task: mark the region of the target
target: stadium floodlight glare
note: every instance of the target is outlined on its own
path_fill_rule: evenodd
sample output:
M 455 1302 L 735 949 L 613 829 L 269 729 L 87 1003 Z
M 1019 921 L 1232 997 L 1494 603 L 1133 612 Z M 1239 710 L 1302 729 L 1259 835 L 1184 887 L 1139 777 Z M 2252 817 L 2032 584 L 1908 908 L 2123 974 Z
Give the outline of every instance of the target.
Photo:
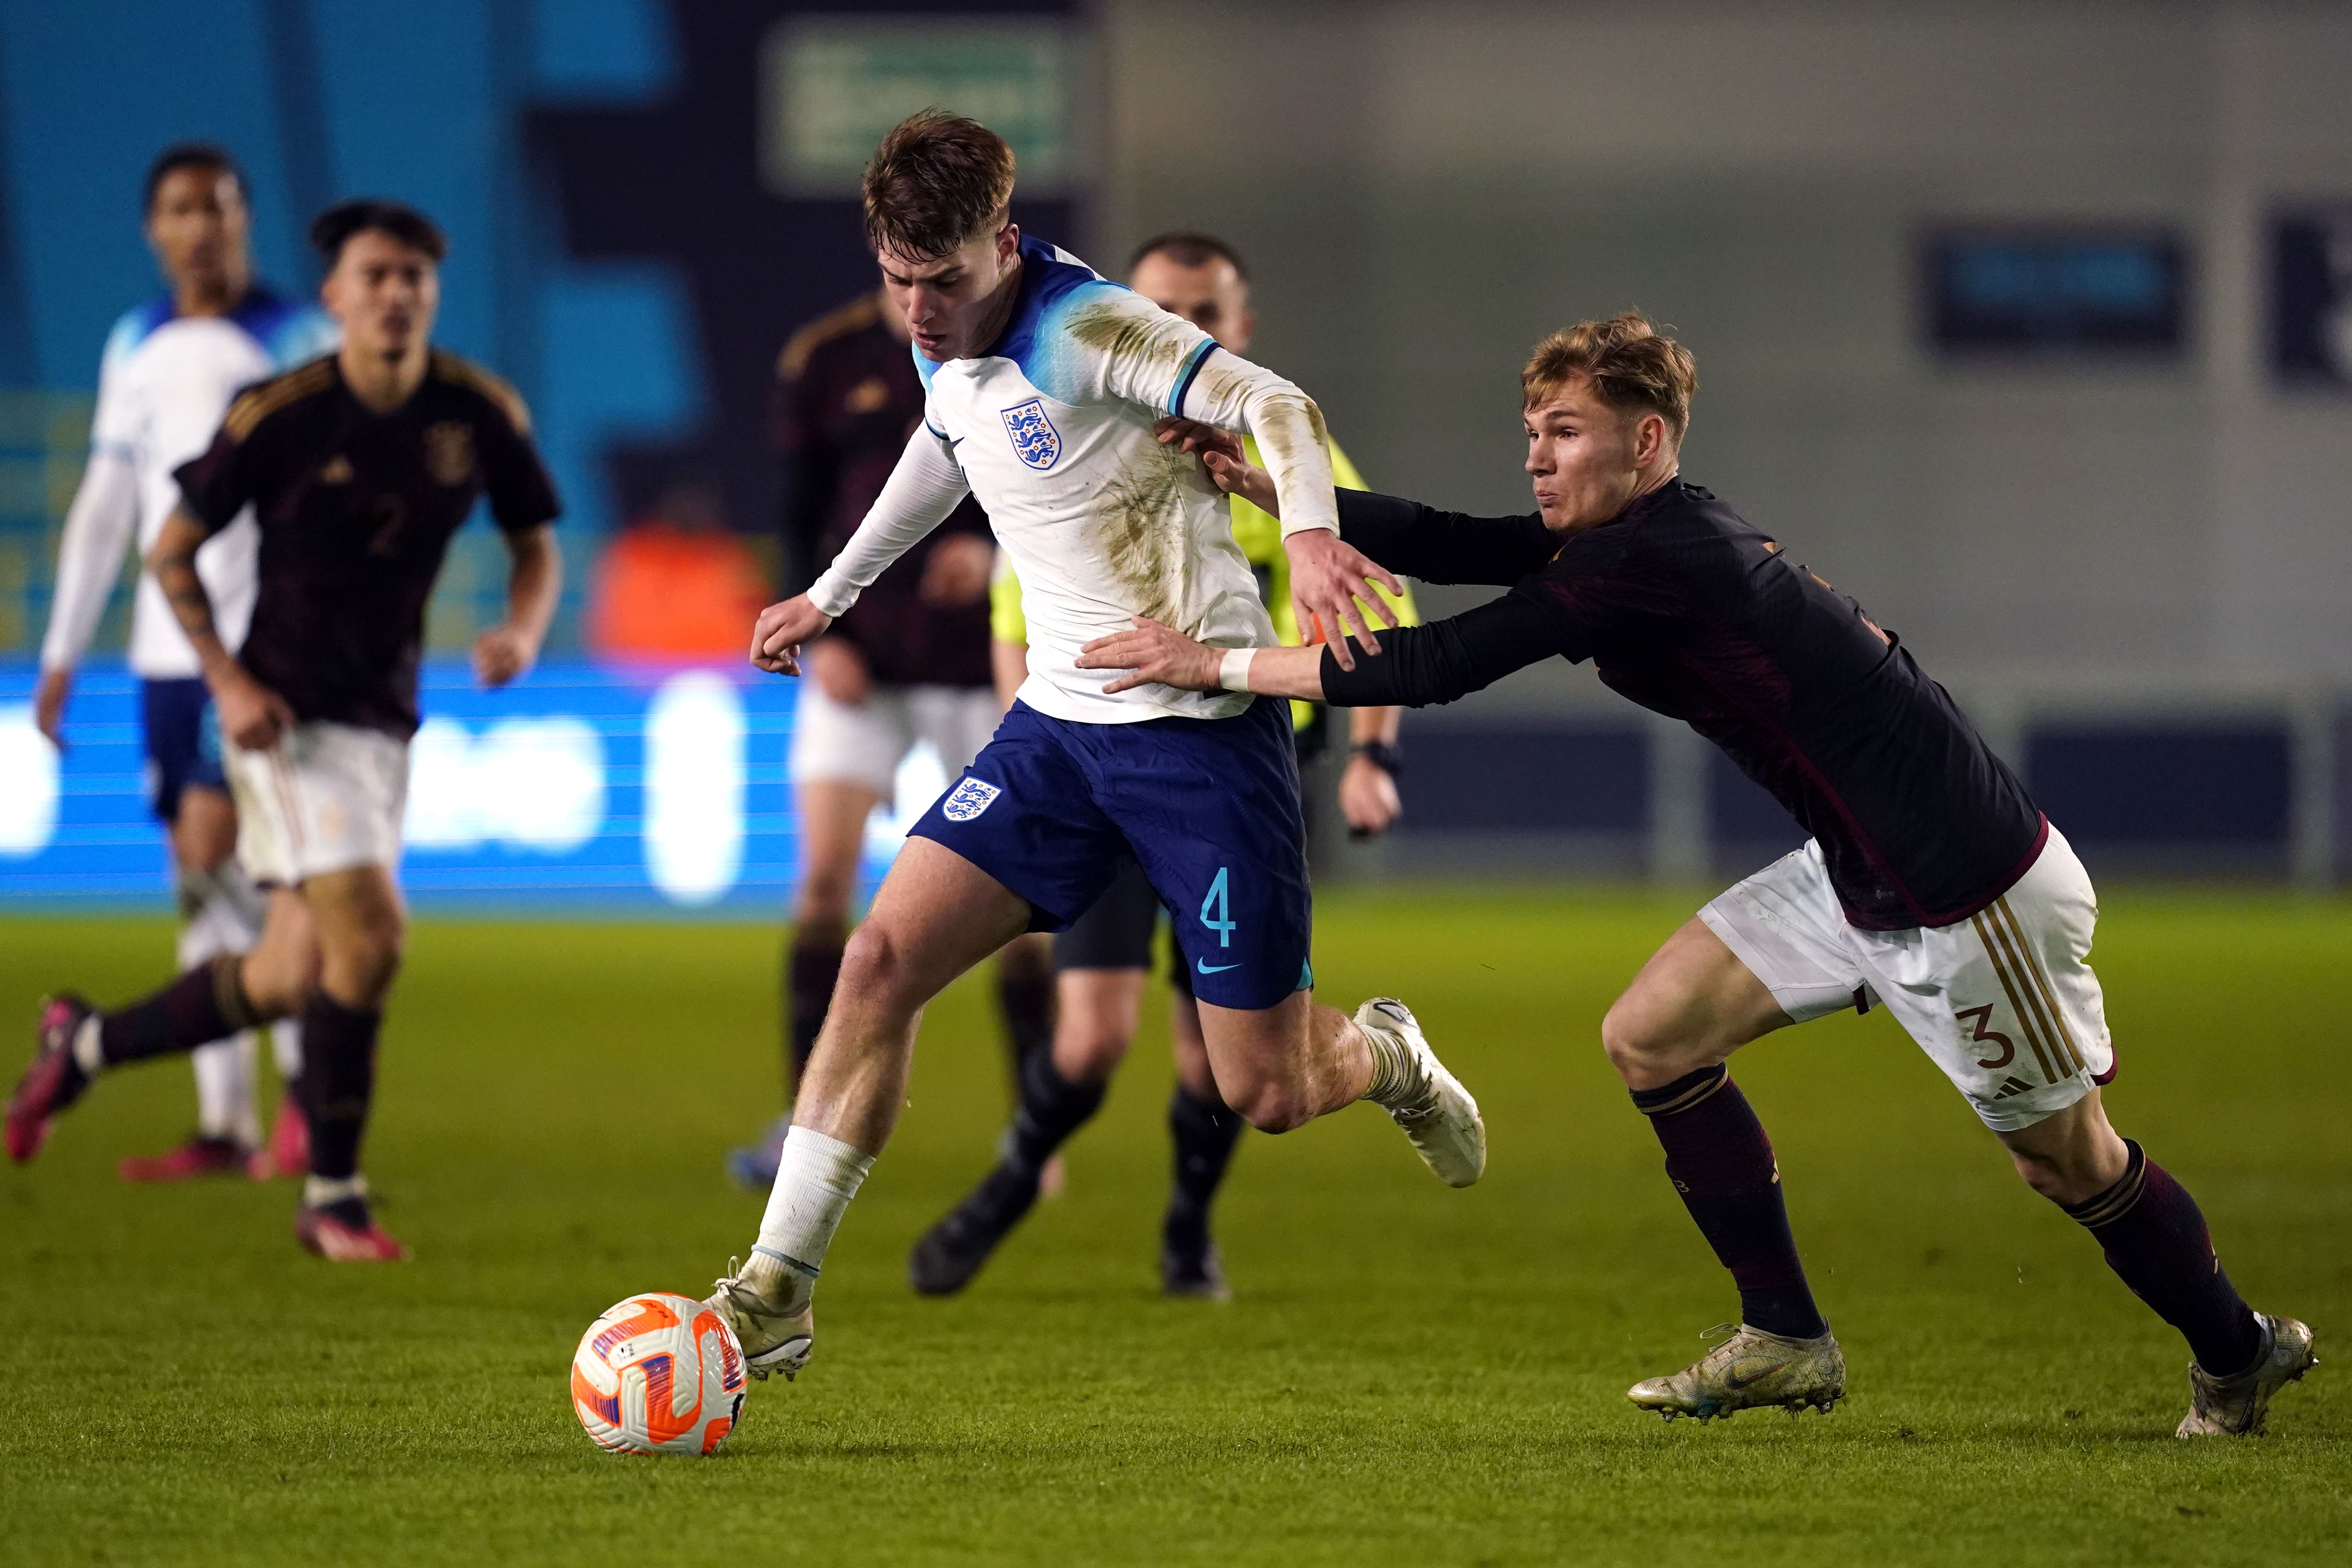
M 0 856 L 31 856 L 47 847 L 56 828 L 59 795 L 58 756 L 53 745 L 37 730 L 29 705 L 0 707 Z
M 672 677 L 658 691 L 648 712 L 646 726 L 645 851 L 648 878 L 662 894 L 681 905 L 714 902 L 732 888 L 741 869 L 744 833 L 746 722 L 741 700 L 732 682 L 714 672 L 696 670 Z

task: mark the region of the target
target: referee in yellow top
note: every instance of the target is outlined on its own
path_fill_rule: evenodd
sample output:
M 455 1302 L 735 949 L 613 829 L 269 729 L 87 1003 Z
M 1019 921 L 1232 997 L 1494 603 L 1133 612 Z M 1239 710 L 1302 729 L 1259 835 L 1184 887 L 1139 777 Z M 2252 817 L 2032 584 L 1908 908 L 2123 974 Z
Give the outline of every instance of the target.
M 909 1259 L 909 1280 L 923 1294 L 950 1295 L 964 1286 L 1035 1201 L 1047 1160 L 1095 1111 L 1136 1033 L 1161 906 L 1139 867 L 1130 858 L 1097 903 L 1055 942 L 1056 1021 L 1052 1051 L 1033 1053 L 1023 1072 L 1020 1105 L 988 1177 L 917 1244 Z M 1223 1102 L 1212 1074 L 1186 971 L 1180 961 L 1170 972 L 1175 991 L 1171 1032 L 1179 1079 L 1168 1112 L 1174 1150 L 1174 1187 L 1162 1227 L 1162 1288 L 1170 1296 L 1222 1299 L 1228 1293 L 1208 1225 L 1209 1209 L 1244 1122 Z M 1129 282 L 1137 292 L 1196 324 L 1233 353 L 1246 353 L 1255 327 L 1244 263 L 1228 244 L 1203 233 L 1158 235 L 1137 249 Z M 1367 837 L 1385 830 L 1400 813 L 1396 742 L 1400 708 L 1349 709 L 1351 752 L 1338 793 L 1351 834 Z M 1277 519 L 1238 496 L 1231 497 L 1234 533 L 1255 570 L 1279 638 L 1294 647 L 1302 641 L 1288 592 L 1288 567 Z M 1026 675 L 1026 630 L 1020 587 L 1000 551 L 992 594 L 992 660 L 1000 699 L 1007 703 Z M 1294 702 L 1294 735 L 1301 763 L 1319 755 L 1333 721 L 1320 704 Z M 1336 482 L 1341 489 L 1368 489 L 1335 441 L 1329 451 Z M 1412 600 L 1382 592 L 1401 625 L 1418 624 Z

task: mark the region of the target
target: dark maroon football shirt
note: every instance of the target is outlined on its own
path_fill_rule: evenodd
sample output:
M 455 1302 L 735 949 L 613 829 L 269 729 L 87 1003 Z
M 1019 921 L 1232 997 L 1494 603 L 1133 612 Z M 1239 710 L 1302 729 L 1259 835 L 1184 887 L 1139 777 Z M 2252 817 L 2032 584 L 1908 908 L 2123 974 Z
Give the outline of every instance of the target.
M 451 538 L 486 493 L 498 527 L 520 534 L 554 520 L 561 505 L 529 435 L 528 412 L 508 384 L 468 362 L 435 350 L 425 382 L 404 405 L 385 414 L 372 412 L 351 394 L 331 354 L 248 389 L 233 403 L 211 448 L 177 470 L 186 510 L 215 533 L 251 503 L 260 529 L 257 603 L 238 662 L 290 704 L 299 721 L 346 723 L 407 738 L 418 727 L 416 691 L 426 606 Z
M 1955 923 L 1992 902 L 2027 869 L 2044 840 L 2044 821 L 2020 782 L 1897 639 L 1706 489 L 1674 479 L 1613 520 L 1561 539 L 1537 516 L 1478 519 L 1364 492 L 1339 491 L 1343 537 L 1386 567 L 1433 583 L 1512 584 L 1503 597 L 1452 618 L 1381 636 L 1383 653 L 1343 672 L 1326 651 L 1321 674 L 1328 699 L 1341 705 L 1423 704 L 1449 701 L 1543 658 L 1591 659 L 1602 682 L 1649 710 L 1686 721 L 1780 802 L 1819 844 L 1848 921 L 1864 930 L 1899 930 Z
M 803 591 L 846 543 L 879 494 L 922 414 L 925 395 L 908 347 L 891 333 L 872 294 L 818 319 L 795 334 L 780 360 L 780 437 L 790 468 L 782 523 L 793 591 Z M 970 688 L 992 685 L 987 595 L 969 605 L 941 607 L 926 603 L 919 593 L 926 562 L 938 542 L 960 532 L 994 542 L 986 513 L 968 496 L 940 527 L 887 568 L 830 630 L 863 653 L 875 680 L 892 685 L 933 684 Z

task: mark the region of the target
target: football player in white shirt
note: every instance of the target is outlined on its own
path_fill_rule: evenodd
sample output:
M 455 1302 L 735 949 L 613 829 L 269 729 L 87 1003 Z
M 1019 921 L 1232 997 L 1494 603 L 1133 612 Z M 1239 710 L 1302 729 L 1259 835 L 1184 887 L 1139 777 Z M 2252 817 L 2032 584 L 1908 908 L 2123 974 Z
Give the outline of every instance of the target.
M 1103 892 L 1124 848 L 1139 860 L 1176 921 L 1219 1093 L 1256 1127 L 1281 1132 L 1364 1098 L 1387 1109 L 1441 1178 L 1465 1186 L 1484 1172 L 1485 1133 L 1475 1102 L 1439 1062 L 1402 1003 L 1379 997 L 1349 1016 L 1310 1002 L 1309 915 L 1299 790 L 1286 705 L 1250 700 L 1240 669 L 1231 690 L 1196 694 L 1153 684 L 1114 694 L 1075 661 L 1086 642 L 1149 616 L 1235 651 L 1274 642 L 1273 627 L 1219 495 L 1192 458 L 1156 439 L 1156 423 L 1175 415 L 1254 436 L 1276 479 L 1300 624 L 1359 629 L 1367 654 L 1378 648 L 1362 604 L 1402 584 L 1341 542 L 1319 412 L 1299 389 L 1010 222 L 1013 157 L 1003 139 L 969 120 L 926 111 L 886 136 L 865 176 L 866 225 L 887 286 L 906 311 L 928 395 L 924 419 L 864 524 L 808 594 L 761 612 L 751 651 L 761 668 L 798 674 L 797 652 L 969 492 L 980 500 L 1024 586 L 1031 671 L 993 741 L 917 825 L 848 947 L 751 1259 L 710 1300 L 735 1329 L 753 1372 L 795 1373 L 811 1352 L 813 1287 L 834 1229 L 897 1121 L 921 1007 L 953 978 L 1026 930 L 1063 930 Z
M 71 685 L 133 542 L 143 557 L 180 498 L 173 469 L 205 451 L 237 391 L 336 347 L 336 329 L 323 310 L 270 291 L 254 279 L 245 181 L 232 156 L 219 147 L 184 142 L 160 153 L 146 176 L 144 229 L 169 290 L 121 316 L 105 343 L 88 466 L 62 530 L 53 603 L 35 705 L 39 728 L 62 749 Z M 236 818 L 223 773 L 218 729 L 195 656 L 151 574 L 139 574 L 127 659 L 140 678 L 151 806 L 169 830 L 182 921 L 177 960 L 184 970 L 253 946 L 265 904 L 236 863 Z M 306 1127 L 290 1083 L 299 1068 L 298 1026 L 288 1020 L 273 1030 L 278 1066 L 289 1087 L 266 1153 L 255 1097 L 256 1040 L 249 1030 L 194 1053 L 199 1126 L 188 1142 L 161 1155 L 123 1160 L 125 1180 L 178 1180 L 212 1173 L 297 1174 L 307 1167 Z M 249 514 L 205 545 L 196 562 L 231 650 L 241 641 L 254 605 L 257 532 Z

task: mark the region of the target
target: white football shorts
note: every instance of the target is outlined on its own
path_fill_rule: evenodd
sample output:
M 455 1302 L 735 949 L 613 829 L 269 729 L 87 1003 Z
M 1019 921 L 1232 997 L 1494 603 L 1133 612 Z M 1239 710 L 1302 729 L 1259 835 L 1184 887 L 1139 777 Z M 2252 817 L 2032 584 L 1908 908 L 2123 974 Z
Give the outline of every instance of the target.
M 399 862 L 408 777 L 408 743 L 375 730 L 329 722 L 299 724 L 267 751 L 226 747 L 226 771 L 238 813 L 238 859 L 256 883 L 295 887 L 309 878 L 371 864 L 394 868 Z
M 992 689 L 935 685 L 873 686 L 866 702 L 854 707 L 833 700 L 811 679 L 802 680 L 788 763 L 792 782 L 857 784 L 889 802 L 900 762 L 919 742 L 929 741 L 938 752 L 946 778 L 953 782 L 990 740 L 1003 715 Z
M 1949 926 L 1888 931 L 1862 931 L 1845 921 L 1817 842 L 1809 843 L 1718 896 L 1699 915 L 1796 1022 L 1884 1004 L 1995 1131 L 2016 1131 L 2061 1111 L 2114 1077 L 2115 1060 L 2098 980 L 2087 963 L 2097 912 L 2093 884 L 2065 839 L 2053 826 L 2038 858 L 2016 884 L 1980 913 Z

